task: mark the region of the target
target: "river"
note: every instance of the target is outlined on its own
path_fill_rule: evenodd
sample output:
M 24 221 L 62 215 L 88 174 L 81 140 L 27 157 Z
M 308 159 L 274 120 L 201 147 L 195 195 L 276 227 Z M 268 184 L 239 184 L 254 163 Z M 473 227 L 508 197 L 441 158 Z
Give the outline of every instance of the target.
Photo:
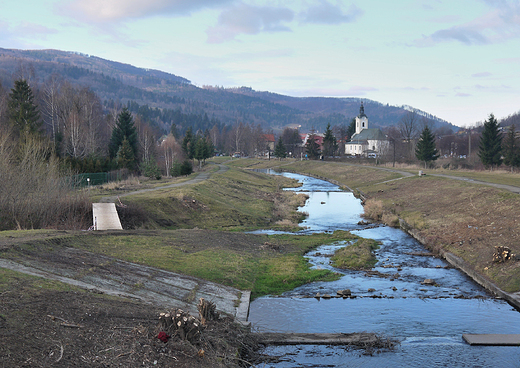
M 401 230 L 379 225 L 360 224 L 363 208 L 359 199 L 326 181 L 291 173 L 281 173 L 302 182 L 302 187 L 289 189 L 308 193 L 309 199 L 300 210 L 310 214 L 301 225 L 306 228 L 302 233 L 347 230 L 359 236 L 380 241 L 382 246 L 376 252 L 378 261 L 371 276 L 363 271 L 338 270 L 330 266 L 329 257 L 335 250 L 348 244 L 324 245 L 306 255 L 313 267 L 327 268 L 343 274 L 340 280 L 332 282 L 317 282 L 299 287 L 278 297 L 261 297 L 251 302 L 249 320 L 257 332 L 344 333 L 361 332 L 372 332 L 400 341 L 395 349 L 366 354 L 364 350 L 334 346 L 297 346 L 267 347 L 263 353 L 281 357 L 278 363 L 265 363 L 265 367 L 514 367 L 520 367 L 520 347 L 470 346 L 463 341 L 462 333 L 496 333 L 520 334 L 520 314 L 506 302 L 496 299 L 469 278 L 440 259 L 425 255 L 428 251 L 419 243 Z M 335 295 L 337 290 L 350 289 L 354 298 L 313 299 L 317 293 Z M 436 285 L 423 285 L 424 279 L 433 279 Z M 268 170 L 268 174 L 279 174 Z

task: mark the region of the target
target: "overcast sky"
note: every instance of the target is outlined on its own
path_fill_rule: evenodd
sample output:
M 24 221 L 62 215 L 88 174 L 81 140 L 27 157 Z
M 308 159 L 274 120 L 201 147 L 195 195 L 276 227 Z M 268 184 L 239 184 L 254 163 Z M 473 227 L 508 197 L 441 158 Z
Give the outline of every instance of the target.
M 0 0 L 0 47 L 23 49 L 55 49 L 80 52 L 141 67 L 163 70 L 189 79 L 196 85 L 242 86 L 294 96 L 362 97 L 393 105 L 409 105 L 435 115 L 459 126 L 467 126 L 486 119 L 491 112 L 501 118 L 520 110 L 520 0 L 367 0 L 359 1 L 315 0 L 294 1 L 290 0 L 88 0 Z

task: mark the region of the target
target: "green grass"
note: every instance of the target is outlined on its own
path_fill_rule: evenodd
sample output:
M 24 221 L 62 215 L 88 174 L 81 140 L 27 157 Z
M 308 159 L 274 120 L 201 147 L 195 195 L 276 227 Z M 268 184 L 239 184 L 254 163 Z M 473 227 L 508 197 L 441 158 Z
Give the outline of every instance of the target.
M 25 274 L 7 269 L 0 268 L 0 293 L 13 289 L 21 290 L 25 293 L 38 293 L 43 290 L 66 291 L 78 291 L 83 289 L 67 284 L 52 280 L 49 280 L 42 278 Z
M 282 186 L 289 185 L 293 180 L 280 177 L 274 177 L 250 171 L 232 168 L 225 172 L 216 174 L 209 179 L 198 184 L 175 188 L 166 189 L 125 197 L 125 204 L 133 205 L 144 210 L 148 219 L 144 227 L 151 229 L 163 228 L 172 229 L 197 227 L 207 229 L 231 230 L 238 231 L 277 227 L 273 225 L 284 216 L 295 217 L 297 207 L 290 209 L 288 213 L 276 213 L 275 203 L 282 202 L 297 194 L 281 191 Z
M 293 254 L 261 261 L 259 266 L 257 279 L 252 290 L 252 298 L 269 294 L 279 294 L 293 289 L 304 284 L 316 281 L 331 281 L 339 279 L 339 275 L 332 273 L 327 270 L 310 269 L 308 261 L 297 255 Z
M 54 252 L 58 255 L 63 248 L 70 247 L 77 248 L 131 262 L 142 264 L 196 277 L 245 290 L 252 290 L 253 297 L 269 294 L 278 294 L 312 281 L 337 279 L 337 275 L 325 270 L 312 270 L 303 255 L 310 250 L 324 244 L 358 238 L 346 231 L 337 231 L 332 234 L 315 234 L 306 236 L 286 234 L 273 236 L 193 230 L 179 230 L 177 231 L 156 231 L 152 232 L 101 234 L 92 233 L 60 238 L 58 242 L 51 239 L 22 243 L 3 253 L 6 258 L 17 258 L 23 256 Z M 0 278 L 0 288 L 3 283 Z
M 331 259 L 334 267 L 345 269 L 352 269 L 356 270 L 365 269 L 370 269 L 377 263 L 377 259 L 373 253 L 374 250 L 379 249 L 379 244 L 376 240 L 362 238 L 351 244 L 338 250 Z

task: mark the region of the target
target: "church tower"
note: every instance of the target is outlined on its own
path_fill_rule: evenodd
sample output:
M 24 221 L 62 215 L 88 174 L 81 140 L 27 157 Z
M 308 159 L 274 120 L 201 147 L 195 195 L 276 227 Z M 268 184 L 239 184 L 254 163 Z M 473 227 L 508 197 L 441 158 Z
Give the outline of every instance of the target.
M 359 115 L 355 118 L 356 124 L 356 130 L 355 134 L 359 134 L 363 129 L 368 129 L 368 117 L 365 115 L 364 110 L 363 102 L 361 102 L 360 111 Z

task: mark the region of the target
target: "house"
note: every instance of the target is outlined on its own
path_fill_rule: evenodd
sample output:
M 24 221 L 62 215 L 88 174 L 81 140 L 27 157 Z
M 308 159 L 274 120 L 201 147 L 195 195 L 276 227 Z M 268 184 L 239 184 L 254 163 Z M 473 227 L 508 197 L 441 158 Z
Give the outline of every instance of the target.
M 263 143 L 266 150 L 274 151 L 275 147 L 275 139 L 274 134 L 262 134 L 261 137 L 261 139 Z
M 324 135 L 320 133 L 307 133 L 305 134 L 300 134 L 300 136 L 302 139 L 302 147 L 306 147 L 307 142 L 309 138 L 313 135 L 314 135 L 315 142 L 318 144 L 320 151 L 323 147 L 323 141 Z
M 352 135 L 350 142 L 345 143 L 345 154 L 348 155 L 364 156 L 370 158 L 378 157 L 386 153 L 389 147 L 389 141 L 379 128 L 369 128 L 369 123 L 368 118 L 364 111 L 363 103 L 361 103 L 360 111 L 359 115 L 355 118 L 356 124 L 356 129 L 355 134 Z

